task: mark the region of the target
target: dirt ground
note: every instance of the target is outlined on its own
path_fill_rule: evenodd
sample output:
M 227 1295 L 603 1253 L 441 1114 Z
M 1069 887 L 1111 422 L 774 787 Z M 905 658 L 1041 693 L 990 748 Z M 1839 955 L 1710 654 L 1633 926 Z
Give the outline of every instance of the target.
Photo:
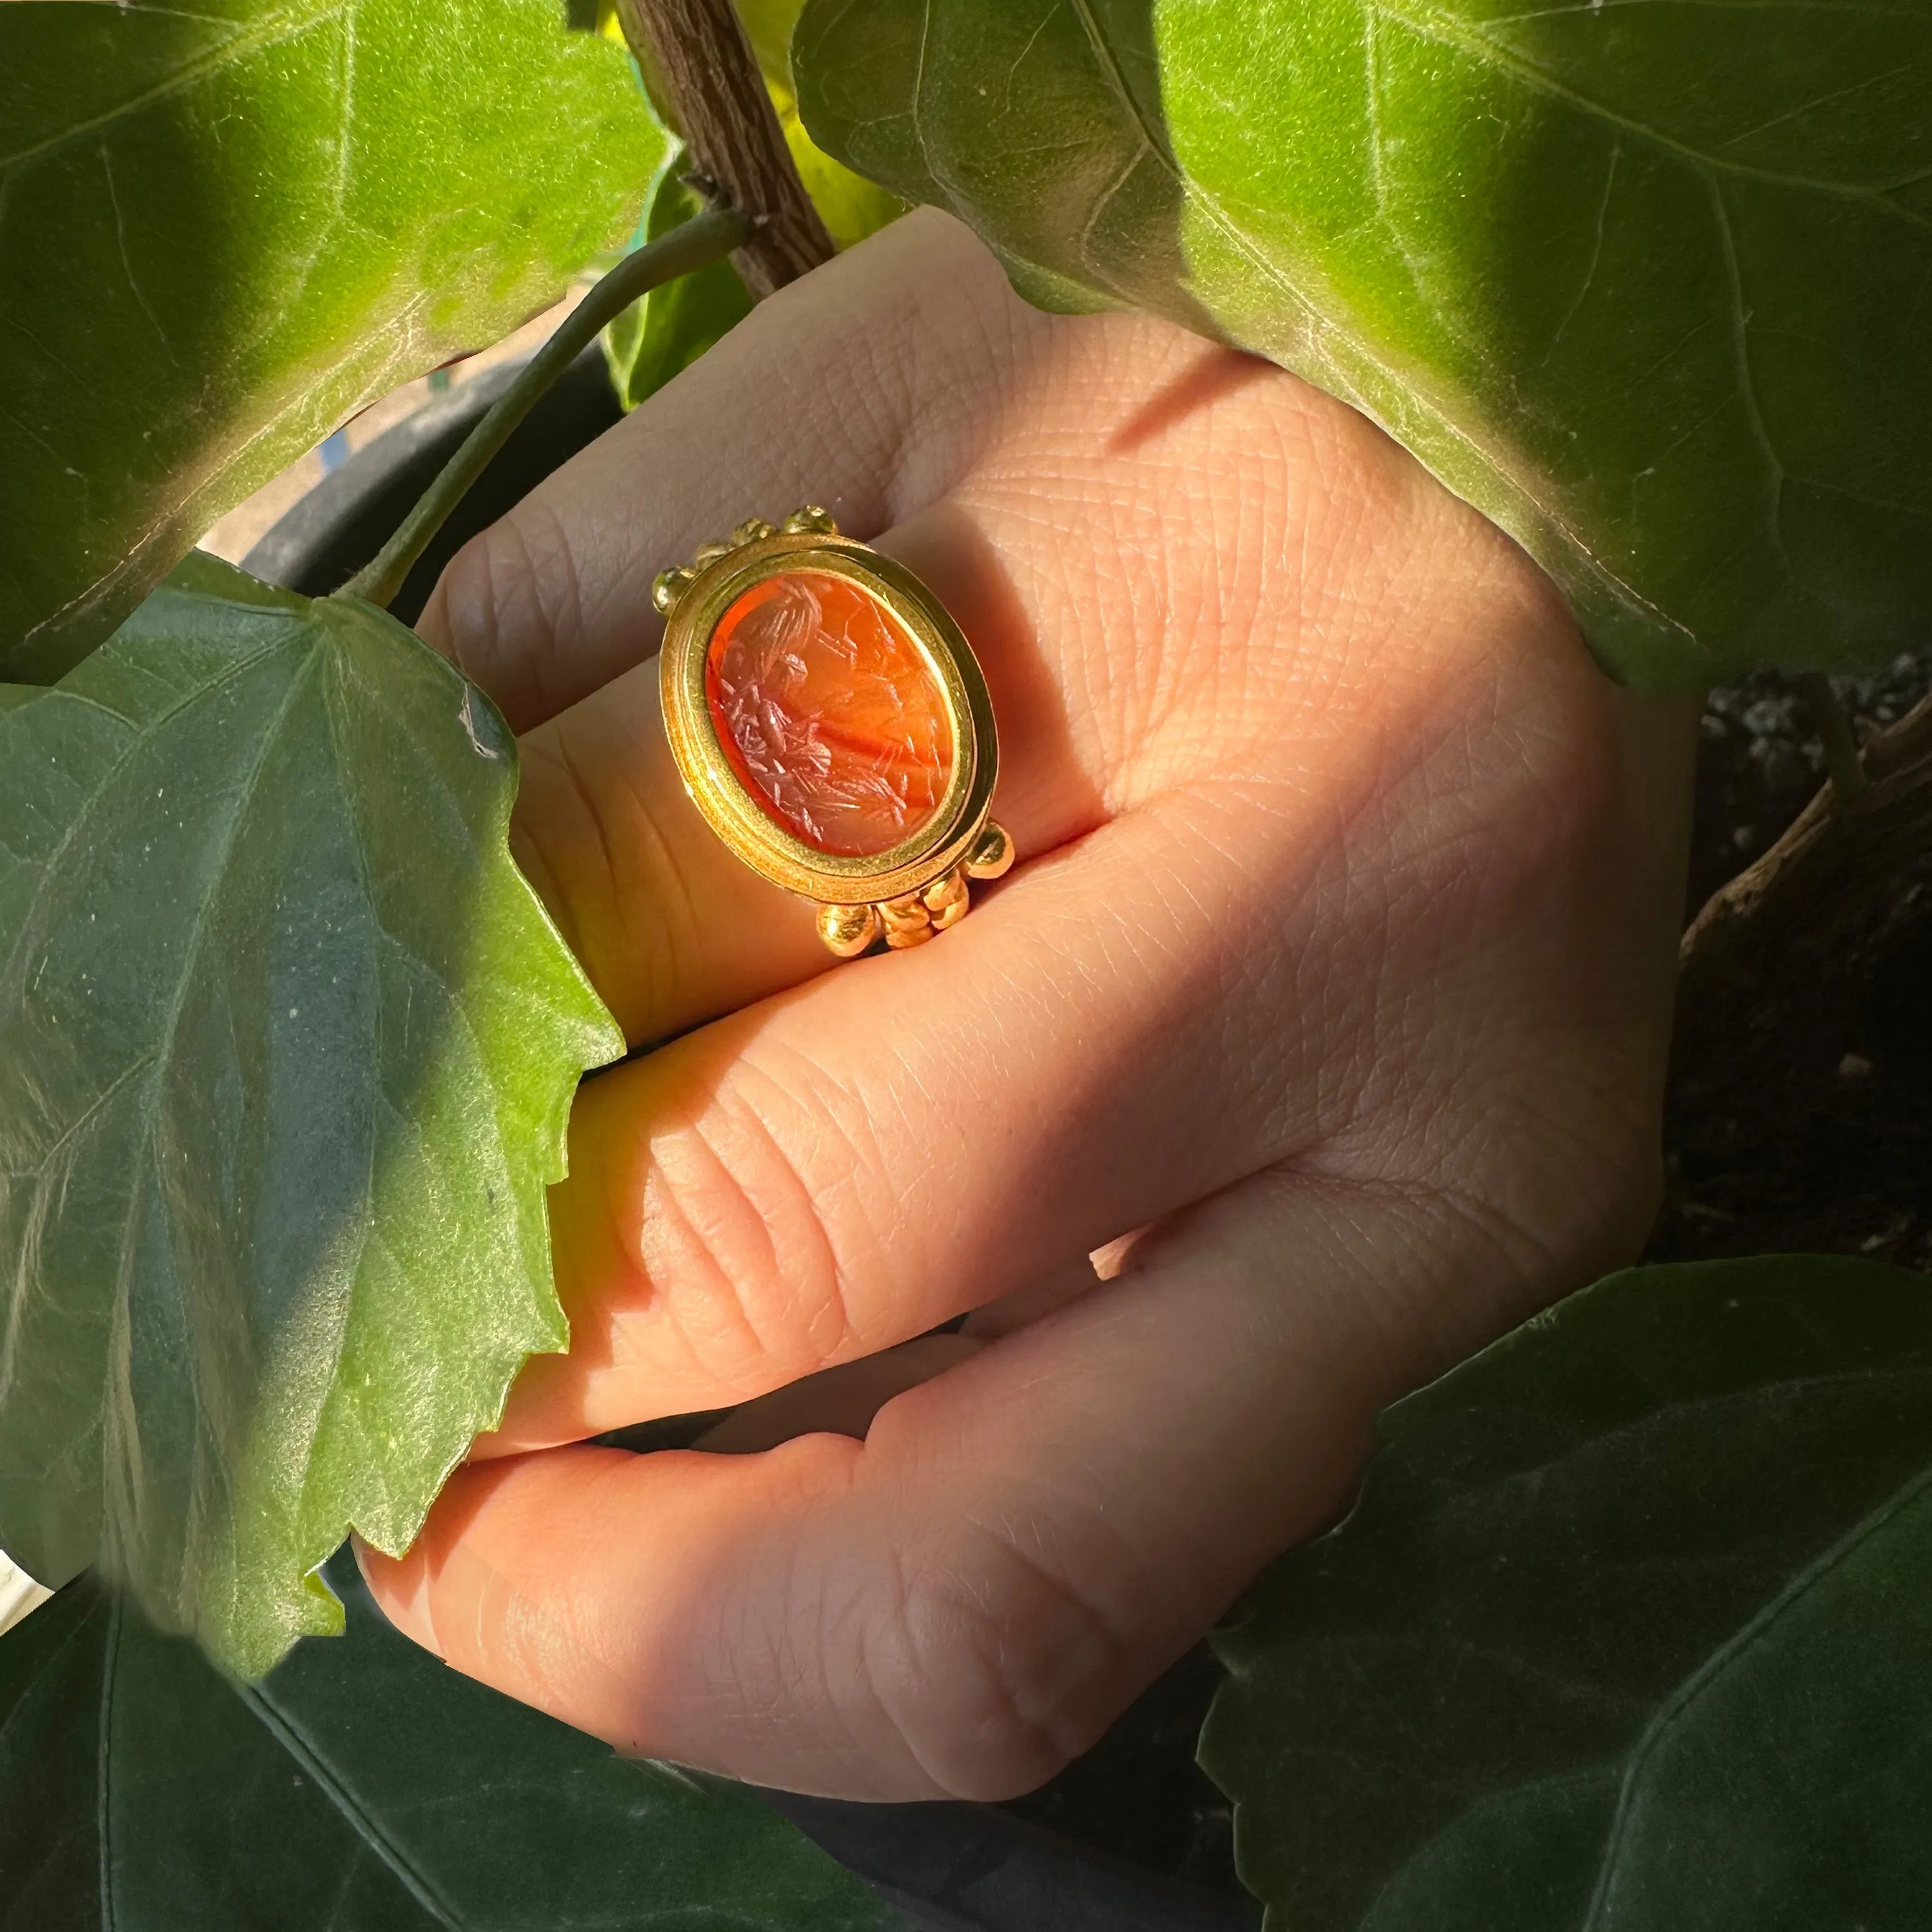
M 1932 850 L 1892 879 L 1888 891 L 1826 958 L 1796 957 L 1751 1000 L 1728 1015 L 1721 1040 L 1681 1040 L 1666 1136 L 1670 1190 L 1648 1258 L 1675 1261 L 1782 1250 L 1862 1254 L 1912 1268 L 1932 1264 Z M 1706 713 L 1690 897 L 1693 907 L 1780 834 L 1818 785 L 1823 753 L 1789 686 L 1768 676 L 1714 694 Z M 1894 722 L 1932 688 L 1932 650 L 1900 658 L 1884 677 L 1840 686 L 1840 698 L 1864 731 Z

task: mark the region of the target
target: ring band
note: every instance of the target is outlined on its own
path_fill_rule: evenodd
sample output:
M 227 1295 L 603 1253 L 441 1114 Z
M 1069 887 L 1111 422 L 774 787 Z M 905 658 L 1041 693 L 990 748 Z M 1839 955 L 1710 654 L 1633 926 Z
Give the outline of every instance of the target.
M 771 881 L 815 903 L 820 938 L 839 957 L 855 957 L 882 938 L 893 949 L 917 946 L 963 917 L 970 906 L 968 880 L 1000 877 L 1013 862 L 1012 840 L 988 814 L 998 771 L 998 736 L 984 680 L 969 644 L 938 598 L 910 571 L 866 545 L 842 536 L 824 509 L 807 506 L 777 526 L 753 518 L 654 580 L 653 601 L 668 620 L 660 670 L 667 736 L 686 790 L 710 826 L 738 857 Z

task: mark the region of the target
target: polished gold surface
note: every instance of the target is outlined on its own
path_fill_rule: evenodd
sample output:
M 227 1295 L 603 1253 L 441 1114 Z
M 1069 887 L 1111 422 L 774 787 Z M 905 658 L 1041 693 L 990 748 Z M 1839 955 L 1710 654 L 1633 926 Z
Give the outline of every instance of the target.
M 681 595 L 694 580 L 695 572 L 687 568 L 680 568 L 660 573 L 652 584 L 652 602 L 661 613 L 668 614 Z
M 1004 876 L 1015 861 L 1015 848 L 1010 835 L 996 822 L 988 820 L 974 842 L 964 861 L 964 871 L 968 878 L 992 880 Z
M 952 907 L 964 904 L 968 899 L 968 892 L 962 868 L 956 868 L 926 889 L 921 895 L 922 902 L 935 916 Z
M 882 922 L 878 908 L 872 905 L 827 904 L 819 908 L 817 922 L 819 937 L 827 949 L 841 958 L 855 957 L 867 950 L 881 936 Z
M 665 570 L 653 581 L 652 601 L 668 619 L 660 668 L 666 734 L 687 791 L 717 834 L 740 858 L 772 882 L 818 903 L 819 936 L 840 957 L 856 956 L 883 937 L 898 950 L 924 943 L 964 916 L 969 906 L 968 878 L 996 878 L 1013 862 L 1012 839 L 986 815 L 998 772 L 998 737 L 983 678 L 968 641 L 936 598 L 909 570 L 839 533 L 827 512 L 809 505 L 787 517 L 781 530 L 755 517 L 739 524 L 729 543 L 701 545 L 689 566 Z M 739 597 L 767 578 L 807 568 L 844 578 L 875 602 L 910 636 L 938 693 L 953 738 L 951 771 L 936 808 L 909 836 L 884 852 L 854 856 L 827 853 L 806 843 L 769 816 L 734 770 L 713 720 L 705 681 L 712 633 Z

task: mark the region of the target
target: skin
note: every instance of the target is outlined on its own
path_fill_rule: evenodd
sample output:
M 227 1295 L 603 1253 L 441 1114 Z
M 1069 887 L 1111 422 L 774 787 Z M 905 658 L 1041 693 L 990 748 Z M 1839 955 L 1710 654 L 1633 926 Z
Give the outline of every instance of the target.
M 1630 697 L 1594 668 L 1558 593 L 1520 550 L 1363 418 L 1279 370 L 1145 318 L 1036 314 L 957 224 L 918 213 L 767 302 L 699 364 L 564 469 L 452 564 L 422 627 L 493 694 L 524 737 L 517 855 L 640 1054 L 583 1088 L 552 1218 L 572 1352 L 533 1360 L 406 1558 L 363 1557 L 387 1613 L 452 1664 L 620 1746 L 796 1790 L 878 1798 L 1015 1795 L 1054 1773 L 1226 1610 L 1262 1564 L 1345 1508 L 1382 1406 L 1548 1301 L 1634 1255 L 1652 1214 L 1695 707 Z M 958 618 L 985 666 L 1002 734 L 998 814 L 1022 860 L 963 923 L 922 950 L 836 967 L 816 944 L 810 911 L 737 864 L 684 797 L 662 739 L 650 578 L 741 519 L 814 501 L 918 572 Z M 746 1402 L 698 1450 L 633 1456 L 580 1438 L 648 1418 Z

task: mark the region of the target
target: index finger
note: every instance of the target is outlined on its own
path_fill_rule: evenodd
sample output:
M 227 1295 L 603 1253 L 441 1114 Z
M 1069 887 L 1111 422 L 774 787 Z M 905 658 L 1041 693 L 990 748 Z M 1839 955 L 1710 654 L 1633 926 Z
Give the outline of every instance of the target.
M 1002 379 L 1024 356 L 1046 321 L 1017 299 L 992 254 L 953 218 L 928 209 L 914 213 L 764 303 L 690 369 L 556 472 L 452 559 L 418 622 L 420 633 L 485 689 L 520 733 L 552 716 L 656 652 L 662 628 L 650 596 L 652 578 L 752 514 L 779 517 L 808 501 L 825 505 L 848 533 L 866 538 L 944 494 L 994 431 Z
M 860 1442 L 820 1432 L 749 1455 L 560 1448 L 460 1470 L 406 1557 L 362 1552 L 374 1596 L 397 1626 L 458 1669 L 617 1746 L 785 1788 L 878 1799 L 1010 1798 L 1060 1769 L 1215 1617 L 1266 1558 L 1333 1514 L 1366 1452 L 1376 1408 L 1436 1361 L 1386 1318 L 1450 1243 L 1416 1238 L 1426 1213 L 1405 1200 L 1382 1206 L 1399 1237 L 1363 1239 L 1361 1202 L 1267 1174 L 1163 1229 L 1122 1279 L 886 1403 Z M 1464 1325 L 1480 1335 L 1501 1298 L 1474 1298 Z M 1399 1284 L 1388 1280 L 1391 1252 L 1410 1261 Z

